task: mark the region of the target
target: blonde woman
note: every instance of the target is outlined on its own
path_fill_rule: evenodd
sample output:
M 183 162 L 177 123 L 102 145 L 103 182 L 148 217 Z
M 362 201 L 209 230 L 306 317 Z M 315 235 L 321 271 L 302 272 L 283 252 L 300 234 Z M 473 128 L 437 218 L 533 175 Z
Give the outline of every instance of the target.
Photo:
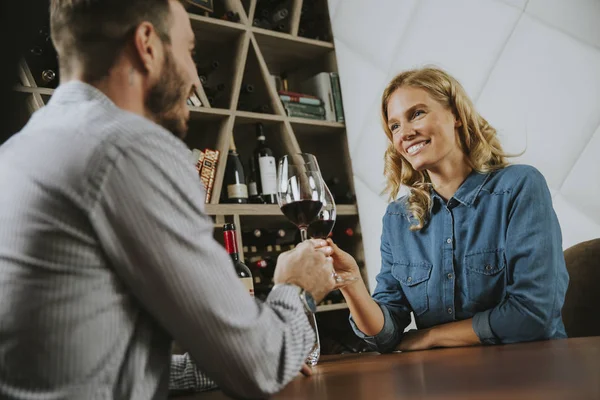
M 390 82 L 382 96 L 381 111 L 384 129 L 390 143 L 385 155 L 385 172 L 390 199 L 396 199 L 402 184 L 409 188 L 409 194 L 389 204 L 383 222 L 381 245 L 382 265 L 372 298 L 361 279 L 341 289 L 350 309 L 352 326 L 357 335 L 379 352 L 419 350 L 431 348 L 519 342 L 567 337 L 560 313 L 569 281 L 561 246 L 561 231 L 544 177 L 534 167 L 523 165 L 508 165 L 494 128 L 478 113 L 459 82 L 442 70 L 433 67 L 402 72 Z M 335 269 L 342 275 L 360 277 L 355 260 L 330 241 Z M 418 329 L 403 333 L 413 312 Z

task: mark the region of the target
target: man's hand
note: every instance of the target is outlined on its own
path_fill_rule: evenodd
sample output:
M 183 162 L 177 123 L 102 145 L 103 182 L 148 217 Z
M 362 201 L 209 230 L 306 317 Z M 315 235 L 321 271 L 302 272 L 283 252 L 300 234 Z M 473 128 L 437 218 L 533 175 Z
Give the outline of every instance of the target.
M 287 283 L 294 284 L 301 287 L 312 295 L 317 305 L 335 287 L 336 283 L 333 276 L 333 267 L 329 256 L 332 250 L 324 240 L 306 240 L 298 245 L 295 249 L 282 253 L 279 255 L 273 279 L 275 284 L 283 284 Z
M 424 350 L 429 349 L 433 347 L 430 338 L 430 333 L 429 329 L 423 329 L 421 330 L 412 330 L 405 332 L 400 343 L 396 349 L 403 351 L 413 351 Z
M 302 366 L 301 371 L 302 374 L 307 377 L 311 376 L 313 372 L 312 373 L 312 368 L 308 365 L 304 363 Z

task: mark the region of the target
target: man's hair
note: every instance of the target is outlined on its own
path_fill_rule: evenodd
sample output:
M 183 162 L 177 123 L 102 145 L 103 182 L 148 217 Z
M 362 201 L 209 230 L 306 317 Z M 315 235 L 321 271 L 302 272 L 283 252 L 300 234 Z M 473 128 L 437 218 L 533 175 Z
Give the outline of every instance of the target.
M 90 82 L 97 81 L 107 76 L 124 46 L 140 24 L 145 21 L 152 24 L 161 40 L 166 43 L 170 42 L 169 30 L 171 25 L 171 19 L 169 0 L 50 0 L 50 14 L 51 36 L 59 57 L 60 72 L 61 76 L 70 76 L 76 67 L 82 69 L 84 80 Z

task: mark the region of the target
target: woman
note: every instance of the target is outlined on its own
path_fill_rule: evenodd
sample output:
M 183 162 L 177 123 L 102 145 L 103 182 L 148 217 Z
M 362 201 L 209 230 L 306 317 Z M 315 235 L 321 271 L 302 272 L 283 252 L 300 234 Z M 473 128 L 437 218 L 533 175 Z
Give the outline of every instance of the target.
M 461 85 L 444 71 L 434 68 L 405 71 L 393 79 L 382 94 L 381 112 L 384 129 L 390 143 L 385 155 L 386 190 L 392 200 L 396 198 L 402 184 L 409 188 L 409 194 L 389 204 L 384 218 L 381 245 L 382 264 L 372 299 L 361 279 L 341 289 L 350 309 L 352 326 L 358 336 L 379 352 L 529 341 L 567 337 L 560 314 L 569 280 L 561 247 L 561 232 L 545 179 L 535 168 L 523 165 L 508 165 L 494 129 L 477 112 Z M 339 275 L 352 278 L 361 277 L 355 260 L 330 241 L 335 268 Z M 418 330 L 402 333 L 410 322 L 411 311 L 415 317 Z

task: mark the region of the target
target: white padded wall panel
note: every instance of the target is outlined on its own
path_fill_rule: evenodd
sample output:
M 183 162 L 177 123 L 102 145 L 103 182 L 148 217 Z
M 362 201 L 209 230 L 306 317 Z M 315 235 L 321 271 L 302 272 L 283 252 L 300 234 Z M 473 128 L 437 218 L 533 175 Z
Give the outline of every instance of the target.
M 531 164 L 541 170 L 549 184 L 554 204 L 563 232 L 563 248 L 600 235 L 600 0 L 373 0 L 367 4 L 358 0 L 329 0 L 343 95 L 367 265 L 371 286 L 380 267 L 379 242 L 386 197 L 379 194 L 383 186 L 382 164 L 386 140 L 379 124 L 379 97 L 388 80 L 401 69 L 432 63 L 445 68 L 462 82 L 484 116 L 498 129 L 503 145 L 508 152 L 522 151 L 528 145 L 525 153 L 514 161 Z

